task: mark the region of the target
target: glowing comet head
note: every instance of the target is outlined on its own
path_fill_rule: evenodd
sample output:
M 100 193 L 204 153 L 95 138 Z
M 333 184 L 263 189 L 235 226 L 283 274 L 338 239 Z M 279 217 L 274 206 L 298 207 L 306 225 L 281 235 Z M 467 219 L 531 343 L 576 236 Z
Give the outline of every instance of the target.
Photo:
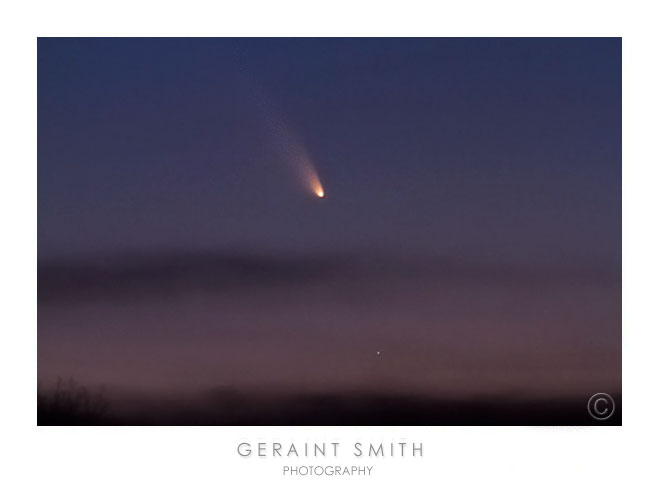
M 306 162 L 304 167 L 305 177 L 306 183 L 313 193 L 319 198 L 324 198 L 325 194 L 324 189 L 321 183 L 318 175 L 314 167 L 310 162 Z

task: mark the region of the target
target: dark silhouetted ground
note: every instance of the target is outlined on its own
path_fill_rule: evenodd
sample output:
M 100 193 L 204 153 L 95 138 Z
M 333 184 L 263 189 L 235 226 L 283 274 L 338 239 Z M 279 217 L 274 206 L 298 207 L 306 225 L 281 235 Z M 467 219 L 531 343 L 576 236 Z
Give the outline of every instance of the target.
M 234 390 L 216 390 L 194 398 L 177 396 L 147 397 L 132 396 L 114 400 L 92 395 L 83 388 L 65 391 L 61 390 L 39 397 L 38 425 L 253 425 L 264 426 L 268 425 L 429 426 L 456 425 L 603 425 L 608 426 L 621 425 L 621 395 L 615 393 L 616 410 L 612 417 L 604 421 L 597 421 L 591 418 L 586 409 L 588 397 L 515 399 L 511 397 L 488 397 L 468 399 L 445 399 L 408 395 L 365 393 L 330 393 L 300 394 L 244 393 Z

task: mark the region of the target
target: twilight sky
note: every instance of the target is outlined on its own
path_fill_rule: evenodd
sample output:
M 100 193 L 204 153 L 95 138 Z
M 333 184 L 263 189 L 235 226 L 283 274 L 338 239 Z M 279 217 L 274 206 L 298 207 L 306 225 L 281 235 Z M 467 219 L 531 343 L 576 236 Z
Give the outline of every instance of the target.
M 392 391 L 443 397 L 486 395 L 578 397 L 576 415 L 585 415 L 581 397 L 599 391 L 620 393 L 621 263 L 621 40 L 612 39 L 42 39 L 38 41 L 39 378 L 71 377 L 88 385 L 106 384 L 125 394 L 163 393 L 194 394 L 207 390 Z M 327 196 L 318 200 L 299 179 L 303 159 L 317 170 Z
M 615 39 L 40 39 L 38 47 L 39 257 L 135 251 L 246 248 L 305 252 L 372 247 L 443 254 L 457 252 L 517 259 L 591 258 L 621 261 L 621 41 Z M 285 123 L 306 149 L 319 172 L 328 196 L 323 202 L 309 199 L 288 167 L 287 156 L 268 135 L 273 123 Z

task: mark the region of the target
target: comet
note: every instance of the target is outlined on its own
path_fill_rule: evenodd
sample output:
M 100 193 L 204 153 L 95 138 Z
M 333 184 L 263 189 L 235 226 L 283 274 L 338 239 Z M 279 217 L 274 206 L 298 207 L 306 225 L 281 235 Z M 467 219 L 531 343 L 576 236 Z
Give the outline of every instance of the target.
M 299 169 L 301 173 L 301 178 L 304 185 L 308 188 L 319 198 L 324 198 L 325 194 L 324 189 L 315 168 L 309 159 L 302 159 L 299 163 Z
M 316 196 L 321 199 L 325 197 L 325 192 L 321 182 L 316 172 L 314 167 L 310 165 L 311 170 L 310 175 L 308 179 L 309 183 L 309 187 Z
M 321 181 L 317 170 L 306 148 L 300 139 L 289 126 L 278 120 L 278 123 L 273 124 L 276 128 L 274 134 L 282 157 L 290 167 L 297 175 L 299 181 L 305 189 L 320 199 L 325 198 L 325 190 Z
M 283 159 L 296 175 L 303 188 L 320 199 L 324 198 L 326 194 L 318 173 L 310 155 L 302 141 L 290 125 L 285 122 L 280 110 L 276 108 L 274 104 L 262 91 L 257 89 L 255 92 L 258 104 L 267 124 L 269 136 L 279 155 Z
M 325 192 L 321 182 L 315 169 L 310 163 L 309 166 L 309 173 L 308 180 L 310 188 L 317 197 L 321 199 L 325 197 Z

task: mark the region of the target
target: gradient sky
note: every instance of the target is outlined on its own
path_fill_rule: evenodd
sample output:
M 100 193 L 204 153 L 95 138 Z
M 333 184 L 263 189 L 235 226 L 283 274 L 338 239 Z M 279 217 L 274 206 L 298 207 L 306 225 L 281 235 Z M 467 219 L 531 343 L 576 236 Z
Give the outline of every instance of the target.
M 372 247 L 443 254 L 457 251 L 519 259 L 589 258 L 621 262 L 621 40 L 608 39 L 41 39 L 38 44 L 39 257 L 152 250 L 238 248 L 315 251 Z M 328 195 L 323 202 L 307 198 L 268 135 L 268 125 L 285 122 L 306 148 L 318 170 Z M 262 111 L 263 99 L 271 108 Z
M 230 387 L 242 390 L 400 391 L 445 397 L 497 394 L 577 397 L 577 421 L 586 414 L 582 399 L 597 391 L 621 392 L 621 39 L 38 39 L 39 378 L 72 377 L 88 385 L 108 384 L 124 390 L 199 391 Z M 327 197 L 318 200 L 300 183 L 294 162 L 305 155 L 318 171 Z

